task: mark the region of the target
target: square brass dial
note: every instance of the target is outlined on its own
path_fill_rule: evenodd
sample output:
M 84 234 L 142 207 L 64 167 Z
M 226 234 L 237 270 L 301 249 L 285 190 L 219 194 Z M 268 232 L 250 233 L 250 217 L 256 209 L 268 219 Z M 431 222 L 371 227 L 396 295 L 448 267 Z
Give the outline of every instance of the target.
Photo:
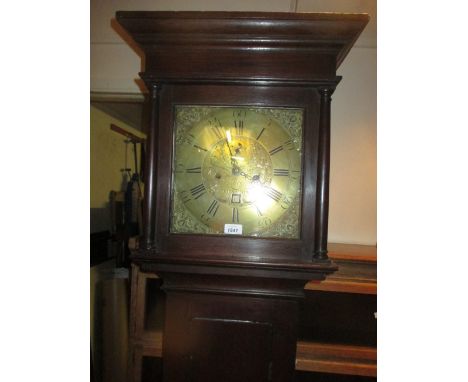
M 269 238 L 273 237 L 297 239 L 300 233 L 302 157 L 303 110 L 295 108 L 236 106 L 196 106 L 176 105 L 175 110 L 175 134 L 172 184 L 171 233 L 234 235 Z

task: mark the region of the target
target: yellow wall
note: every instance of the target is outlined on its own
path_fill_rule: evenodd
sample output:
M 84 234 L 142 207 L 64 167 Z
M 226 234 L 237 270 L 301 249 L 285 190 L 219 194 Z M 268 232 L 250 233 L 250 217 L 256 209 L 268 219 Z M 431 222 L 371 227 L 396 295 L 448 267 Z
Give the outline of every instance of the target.
M 351 50 L 337 73 L 344 77 L 332 96 L 331 137 L 330 179 L 329 242 L 375 245 L 377 240 L 377 116 L 377 97 L 376 93 L 377 75 L 376 65 L 377 53 L 375 48 L 358 47 Z
M 125 143 L 126 137 L 111 130 L 109 125 L 112 123 L 140 137 L 144 137 L 144 134 L 136 130 L 119 120 L 112 117 L 91 105 L 90 115 L 91 119 L 90 124 L 90 193 L 91 215 L 91 232 L 95 232 L 109 230 L 108 222 L 109 216 L 108 204 L 110 191 L 118 191 L 123 190 L 122 186 L 123 176 L 120 170 L 126 167 L 135 170 L 134 165 L 133 145 L 129 144 L 127 150 L 127 167 L 125 164 Z M 140 162 L 139 147 L 137 144 L 138 158 Z

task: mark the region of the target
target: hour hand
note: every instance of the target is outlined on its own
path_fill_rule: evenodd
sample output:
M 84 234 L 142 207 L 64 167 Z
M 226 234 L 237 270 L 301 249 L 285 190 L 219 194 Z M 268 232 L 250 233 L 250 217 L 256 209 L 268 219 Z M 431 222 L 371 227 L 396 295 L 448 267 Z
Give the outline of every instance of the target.
M 251 179 L 251 177 L 246 173 L 242 171 L 241 170 L 239 174 L 242 176 L 243 176 L 248 179 Z
M 254 182 L 259 181 L 260 181 L 260 175 L 255 175 L 251 176 L 246 173 L 242 171 L 241 170 L 240 175 L 243 176 L 248 179 Z
M 225 141 L 227 146 L 228 147 L 231 158 L 233 157 L 233 155 L 231 149 L 230 144 L 229 144 L 231 140 L 231 135 L 229 130 L 226 130 L 226 137 Z
M 251 176 L 246 173 L 242 171 L 241 170 L 240 175 L 243 176 L 248 179 L 253 181 L 257 181 L 261 178 L 260 177 L 259 175 L 255 175 Z

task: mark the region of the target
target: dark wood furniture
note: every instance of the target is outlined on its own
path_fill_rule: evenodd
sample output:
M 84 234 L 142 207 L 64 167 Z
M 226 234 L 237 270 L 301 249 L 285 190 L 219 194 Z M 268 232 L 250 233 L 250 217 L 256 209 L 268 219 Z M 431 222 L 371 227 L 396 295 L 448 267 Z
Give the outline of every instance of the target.
M 311 280 L 321 281 L 338 268 L 327 256 L 328 198 L 330 142 L 330 109 L 331 95 L 339 81 L 336 70 L 368 21 L 368 15 L 222 12 L 118 12 L 116 18 L 145 54 L 145 69 L 141 75 L 150 93 L 151 110 L 145 183 L 144 232 L 139 251 L 133 253 L 133 262 L 142 272 L 157 274 L 163 281 L 162 287 L 166 294 L 163 355 L 163 381 L 292 381 L 295 371 L 299 302 L 304 296 L 304 285 Z M 206 235 L 170 234 L 173 158 L 175 105 L 253 106 L 301 108 L 304 116 L 303 129 L 300 239 L 276 239 Z
M 376 377 L 377 370 L 376 359 L 376 321 L 373 315 L 376 308 L 377 282 L 376 266 L 377 260 L 375 247 L 371 246 L 336 244 L 329 244 L 329 257 L 340 265 L 340 270 L 319 283 L 309 282 L 304 287 L 306 298 L 300 311 L 299 320 L 301 328 L 296 345 L 295 369 L 303 375 L 302 381 L 312 372 L 326 374 L 332 378 L 337 375 L 350 376 Z M 145 382 L 162 380 L 163 342 L 165 295 L 160 289 L 161 281 L 154 273 L 141 272 L 135 263 L 132 268 L 129 363 L 130 380 Z M 316 294 L 327 293 L 322 309 L 332 309 L 337 297 L 344 301 L 341 318 L 334 322 L 327 321 L 326 314 L 311 319 L 307 311 L 316 307 L 313 300 Z M 325 332 L 338 332 L 339 338 L 328 336 L 315 339 L 314 326 L 322 330 L 325 324 Z M 350 338 L 349 332 L 344 334 L 339 330 L 340 320 L 348 323 L 347 331 L 359 329 L 355 338 Z M 348 377 L 351 382 L 353 377 Z
M 368 377 L 376 377 L 377 371 L 376 361 L 377 357 L 377 321 L 375 316 L 377 309 L 377 253 L 375 246 L 340 244 L 329 244 L 329 256 L 339 267 L 338 271 L 320 283 L 311 281 L 305 285 L 305 296 L 300 313 L 299 332 L 299 340 L 297 344 L 296 365 L 296 370 Z

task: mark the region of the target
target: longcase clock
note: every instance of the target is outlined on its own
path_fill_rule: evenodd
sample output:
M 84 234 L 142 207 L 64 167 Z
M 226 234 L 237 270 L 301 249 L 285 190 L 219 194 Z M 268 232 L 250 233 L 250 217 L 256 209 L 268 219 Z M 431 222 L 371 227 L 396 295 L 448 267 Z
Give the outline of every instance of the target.
M 337 269 L 327 256 L 328 195 L 330 144 L 330 98 L 340 79 L 335 72 L 368 21 L 368 16 L 360 14 L 312 14 L 224 12 L 117 12 L 117 20 L 145 54 L 145 69 L 140 75 L 149 90 L 151 106 L 145 186 L 144 235 L 132 259 L 142 270 L 158 274 L 163 280 L 163 288 L 167 295 L 163 350 L 164 381 L 292 381 L 294 373 L 297 311 L 305 282 L 322 279 Z

